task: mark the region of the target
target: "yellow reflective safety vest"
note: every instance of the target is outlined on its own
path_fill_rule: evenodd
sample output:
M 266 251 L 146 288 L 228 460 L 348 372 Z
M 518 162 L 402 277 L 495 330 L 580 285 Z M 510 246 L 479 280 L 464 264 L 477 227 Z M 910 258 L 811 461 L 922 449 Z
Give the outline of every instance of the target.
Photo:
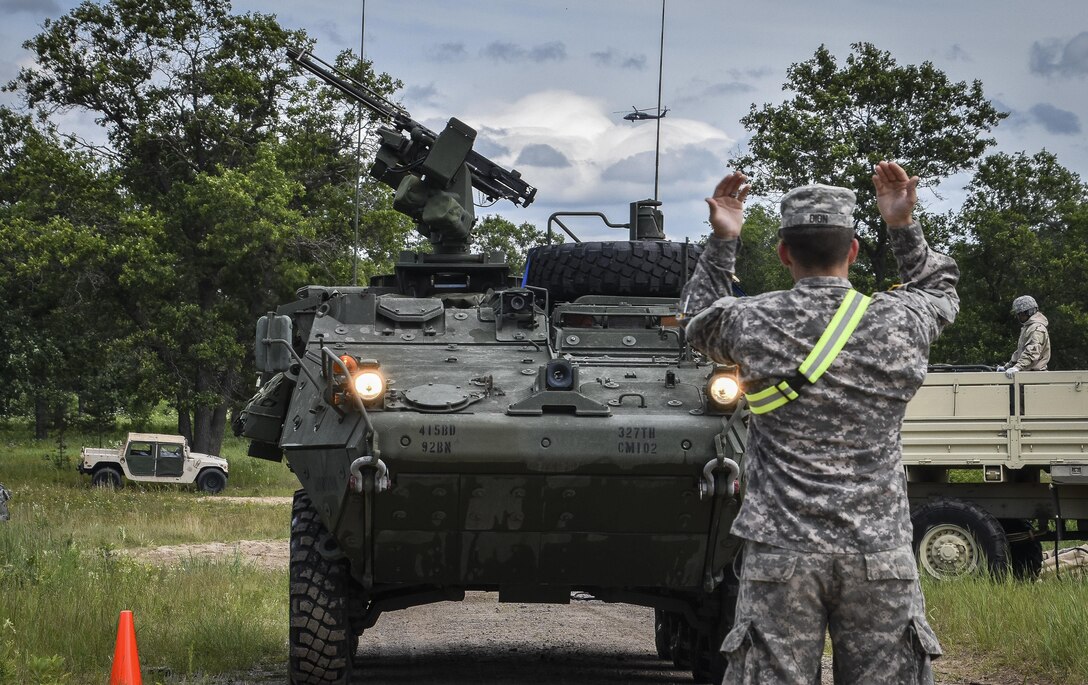
M 778 382 L 765 389 L 746 395 L 749 409 L 753 414 L 761 414 L 769 412 L 799 397 L 799 390 L 806 385 L 815 383 L 825 372 L 840 352 L 856 328 L 872 299 L 851 288 L 847 293 L 831 321 L 814 347 L 798 368 L 798 374 L 792 378 Z

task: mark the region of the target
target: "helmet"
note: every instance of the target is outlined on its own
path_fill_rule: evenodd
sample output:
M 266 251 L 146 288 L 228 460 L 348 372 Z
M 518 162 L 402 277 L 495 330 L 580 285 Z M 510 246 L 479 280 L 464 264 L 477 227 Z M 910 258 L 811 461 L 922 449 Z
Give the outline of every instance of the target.
M 1017 314 L 1028 311 L 1038 309 L 1038 305 L 1033 297 L 1025 295 L 1017 297 L 1013 302 L 1012 307 L 1012 313 Z

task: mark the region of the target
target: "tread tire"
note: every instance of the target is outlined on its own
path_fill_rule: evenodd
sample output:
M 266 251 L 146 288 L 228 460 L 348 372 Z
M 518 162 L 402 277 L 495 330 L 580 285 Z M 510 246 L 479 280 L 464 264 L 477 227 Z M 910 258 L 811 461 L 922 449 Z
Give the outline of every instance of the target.
M 227 475 L 217 468 L 210 468 L 201 472 L 196 479 L 197 487 L 203 492 L 210 494 L 217 494 L 221 492 L 225 489 L 227 482 Z
M 924 573 L 930 573 L 922 557 L 921 544 L 931 530 L 942 526 L 969 533 L 981 556 L 978 569 L 967 573 L 985 570 L 994 575 L 1001 575 L 1009 572 L 1011 555 L 1009 542 L 1001 525 L 996 518 L 976 505 L 969 502 L 952 498 L 938 498 L 927 502 L 914 510 L 911 515 L 913 527 L 913 549 Z M 953 577 L 958 574 L 950 573 L 937 578 Z
M 328 533 L 309 497 L 302 489 L 294 494 L 290 540 L 290 571 L 289 682 L 293 685 L 346 685 L 351 677 L 358 637 L 350 626 L 350 593 L 354 587 L 346 558 L 330 559 L 318 552 L 318 544 Z
M 686 244 L 688 252 L 687 263 L 688 275 L 693 272 L 703 248 L 698 244 L 648 240 L 644 241 L 623 241 L 568 243 L 538 246 L 529 251 L 526 285 L 546 288 L 554 302 L 571 301 L 582 295 L 621 295 L 678 298 L 685 279 L 683 275 L 683 255 Z
M 105 466 L 98 469 L 91 478 L 91 486 L 106 489 L 118 490 L 123 488 L 124 483 L 121 471 L 117 467 L 111 466 Z

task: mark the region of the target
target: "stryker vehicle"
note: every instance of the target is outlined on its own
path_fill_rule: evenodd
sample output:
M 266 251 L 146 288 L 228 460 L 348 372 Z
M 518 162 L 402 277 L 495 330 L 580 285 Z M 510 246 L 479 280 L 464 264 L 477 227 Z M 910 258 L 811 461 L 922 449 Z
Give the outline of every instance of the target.
M 471 151 L 476 131 L 455 119 L 435 134 L 345 74 L 304 51 L 290 50 L 292 60 L 393 123 L 382 130 L 371 175 L 396 189 L 394 207 L 415 220 L 434 251 L 402 254 L 391 276 L 376 277 L 367 287 L 308 286 L 257 324 L 256 361 L 264 382 L 235 425 L 251 442 L 251 456 L 287 461 L 303 486 L 295 495 L 291 525 L 289 674 L 292 684 L 345 683 L 350 679 L 360 636 L 386 611 L 464 598 L 466 591 L 495 591 L 500 602 L 570 603 L 572 592 L 654 608 L 656 653 L 690 669 L 698 682 L 720 681 L 725 666 L 717 649 L 731 624 L 736 584 L 731 568 L 740 542 L 727 533 L 738 505 L 738 463 L 745 440 L 736 370 L 712 364 L 691 350 L 677 321 L 679 292 L 698 255 L 697 247 L 665 241 L 656 202 L 632 203 L 628 241 L 550 245 L 532 250 L 524 282 L 513 279 L 502 254 L 468 255 L 473 216 L 472 191 L 527 207 L 537 192 L 519 177 Z

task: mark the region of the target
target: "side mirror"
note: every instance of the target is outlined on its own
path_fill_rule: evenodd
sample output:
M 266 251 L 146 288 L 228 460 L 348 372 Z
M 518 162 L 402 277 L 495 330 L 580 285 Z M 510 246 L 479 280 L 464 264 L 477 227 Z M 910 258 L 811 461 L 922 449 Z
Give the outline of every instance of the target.
M 293 334 L 292 321 L 290 317 L 285 315 L 275 315 L 271 313 L 260 318 L 257 323 L 256 329 L 255 352 L 255 362 L 258 370 L 267 373 L 274 373 L 288 370 L 292 363 L 291 349 Z

